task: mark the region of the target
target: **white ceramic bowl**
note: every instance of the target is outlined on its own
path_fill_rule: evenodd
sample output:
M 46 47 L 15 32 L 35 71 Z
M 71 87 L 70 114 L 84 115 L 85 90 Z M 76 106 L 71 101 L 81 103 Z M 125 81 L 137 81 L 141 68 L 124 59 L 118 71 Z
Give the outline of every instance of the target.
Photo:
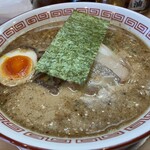
M 77 11 L 85 12 L 90 14 L 107 20 L 111 20 L 112 23 L 125 29 L 128 30 L 139 37 L 142 40 L 150 47 L 150 19 L 143 16 L 132 11 L 122 8 L 114 6 L 97 3 L 68 3 L 64 4 L 61 4 L 49 6 L 34 10 L 21 15 L 15 18 L 0 26 L 0 51 L 3 51 L 6 46 L 13 40 L 17 37 L 26 32 L 32 29 L 51 22 L 55 22 L 67 19 L 74 9 L 79 10 Z M 94 137 L 72 138 L 66 138 L 50 137 L 43 135 L 38 134 L 28 130 L 16 124 L 1 112 L 0 113 L 0 136 L 5 139 L 15 144 L 20 146 L 25 147 L 32 149 L 40 148 L 41 149 L 77 150 L 94 149 L 117 149 L 128 146 L 133 143 L 134 143 L 147 136 L 150 135 L 150 108 L 140 117 L 129 125 L 124 127 L 117 131 L 113 133 Z

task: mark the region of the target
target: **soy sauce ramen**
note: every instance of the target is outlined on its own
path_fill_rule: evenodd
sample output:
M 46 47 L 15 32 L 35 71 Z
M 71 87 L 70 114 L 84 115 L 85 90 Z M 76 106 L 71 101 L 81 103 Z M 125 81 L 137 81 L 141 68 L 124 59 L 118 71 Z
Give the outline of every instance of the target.
M 104 56 L 100 55 L 100 58 L 96 58 L 95 62 L 92 67 L 89 77 L 85 85 L 78 85 L 45 75 L 45 74 L 35 75 L 31 81 L 17 86 L 11 87 L 0 85 L 0 108 L 10 119 L 24 127 L 42 134 L 47 135 L 63 137 L 80 137 L 98 135 L 116 130 L 133 121 L 145 112 L 150 107 L 150 49 L 139 39 L 129 32 L 116 26 L 111 25 L 103 42 L 104 45 L 108 47 L 113 52 L 108 56 Z M 37 54 L 38 58 L 42 57 L 43 52 L 55 36 L 63 23 L 62 21 L 58 23 L 50 24 L 30 31 L 19 37 L 15 40 L 6 48 L 5 52 L 21 47 L 32 48 Z

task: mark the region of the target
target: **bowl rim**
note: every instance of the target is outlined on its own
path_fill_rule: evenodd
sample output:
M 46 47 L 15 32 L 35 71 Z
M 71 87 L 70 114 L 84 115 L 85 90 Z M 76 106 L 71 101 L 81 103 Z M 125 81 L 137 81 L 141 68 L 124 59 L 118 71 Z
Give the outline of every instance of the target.
M 119 144 L 114 146 L 110 146 L 109 148 L 109 146 L 104 148 L 105 149 L 101 148 L 96 150 L 105 150 L 103 149 L 108 150 L 113 150 L 126 147 L 127 146 L 129 146 L 140 141 L 141 140 L 142 140 L 147 137 L 150 136 L 150 129 L 149 131 L 141 135 L 126 142 L 123 142 Z M 40 147 L 36 147 L 28 144 L 28 145 L 25 143 L 20 142 L 16 140 L 14 140 L 14 139 L 2 134 L 1 132 L 0 134 L 0 138 L 5 139 L 3 140 L 7 140 L 7 142 L 11 142 L 10 143 L 20 147 L 23 148 L 28 148 L 34 150 L 40 150 L 40 149 L 44 150 L 48 150 L 48 149 Z
M 127 146 L 136 142 L 144 138 L 145 138 L 145 137 L 150 135 L 150 130 L 141 135 L 128 141 L 120 143 L 120 144 L 110 147 L 109 146 L 104 149 L 106 149 L 110 150 L 123 147 L 126 146 Z M 34 149 L 32 150 L 37 149 L 41 149 L 41 147 L 35 147 L 31 145 L 27 145 L 24 143 L 18 141 L 6 136 L 7 135 L 2 135 L 4 134 L 0 133 L 0 137 L 2 137 L 2 138 L 7 140 L 16 145 L 21 146 L 25 148 L 29 148 L 27 147 Z M 34 10 L 29 10 L 31 11 L 28 11 L 17 16 L 13 18 L 6 22 L 6 23 L 15 18 L 29 12 L 31 12 Z M 54 4 L 57 5 L 64 5 L 69 3 L 64 3 L 62 4 Z M 83 5 L 83 2 L 76 2 L 78 3 L 82 3 Z M 103 5 L 109 5 L 107 4 L 100 4 Z M 50 6 L 44 6 L 47 7 L 51 7 L 52 5 Z M 38 9 L 44 9 L 42 8 L 44 7 L 40 8 Z M 135 13 L 137 12 L 133 12 L 131 13 Z M 88 3 L 90 2 L 85 2 Z M 117 7 L 119 6 L 114 6 Z M 123 9 L 125 8 L 120 8 Z M 130 11 L 129 9 L 128 11 Z M 25 145 L 27 146 L 24 146 Z

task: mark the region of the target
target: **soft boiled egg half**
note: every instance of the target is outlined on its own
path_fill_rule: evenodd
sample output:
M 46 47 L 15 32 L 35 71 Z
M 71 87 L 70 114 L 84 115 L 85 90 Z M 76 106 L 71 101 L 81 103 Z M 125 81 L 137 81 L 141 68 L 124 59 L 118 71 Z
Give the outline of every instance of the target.
M 37 62 L 37 56 L 34 50 L 33 50 L 29 48 L 20 48 L 13 50 L 5 54 L 1 57 L 0 58 L 0 83 L 7 86 L 15 86 L 26 82 L 30 80 L 32 77 L 35 71 L 35 66 Z

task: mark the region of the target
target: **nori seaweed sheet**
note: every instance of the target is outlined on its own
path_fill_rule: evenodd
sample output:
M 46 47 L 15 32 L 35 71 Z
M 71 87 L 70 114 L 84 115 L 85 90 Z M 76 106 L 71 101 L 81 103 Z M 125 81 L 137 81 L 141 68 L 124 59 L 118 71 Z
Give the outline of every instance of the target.
M 105 36 L 109 22 L 96 17 L 91 16 L 87 14 L 75 11 L 72 14 L 65 23 L 63 27 L 61 28 L 52 42 L 38 62 L 36 68 L 37 72 L 43 72 L 51 76 L 52 76 L 80 84 L 84 83 L 86 80 L 90 71 L 90 69 L 97 54 L 99 48 Z

